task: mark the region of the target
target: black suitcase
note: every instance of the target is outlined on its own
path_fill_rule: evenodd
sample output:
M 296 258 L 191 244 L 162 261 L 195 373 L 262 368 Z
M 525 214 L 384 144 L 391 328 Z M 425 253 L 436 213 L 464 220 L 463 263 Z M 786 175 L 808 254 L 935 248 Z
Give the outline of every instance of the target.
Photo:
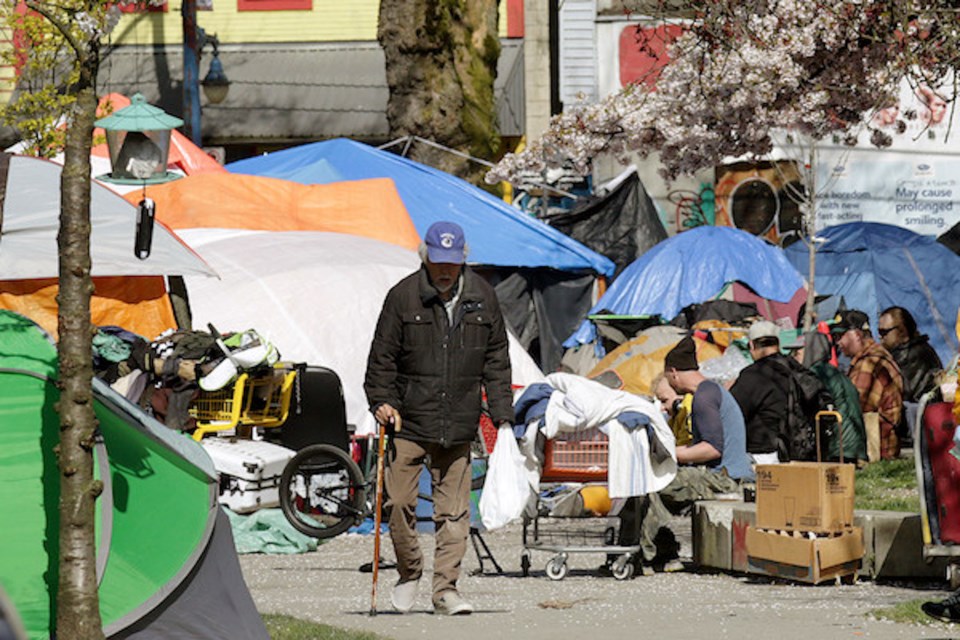
M 349 454 L 349 436 L 347 428 L 343 390 L 339 376 L 332 370 L 325 367 L 307 365 L 298 376 L 291 399 L 289 412 L 286 422 L 278 429 L 264 429 L 265 439 L 297 451 L 312 444 L 327 444 L 336 446 Z

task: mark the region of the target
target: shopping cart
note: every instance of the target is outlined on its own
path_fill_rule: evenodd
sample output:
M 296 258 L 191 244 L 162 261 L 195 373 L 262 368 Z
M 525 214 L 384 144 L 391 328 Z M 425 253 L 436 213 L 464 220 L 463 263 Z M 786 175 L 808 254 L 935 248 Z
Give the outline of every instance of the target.
M 553 557 L 546 563 L 546 575 L 553 580 L 562 580 L 568 573 L 568 559 L 571 554 L 584 553 L 602 553 L 608 556 L 617 555 L 610 568 L 614 578 L 624 580 L 633 576 L 635 569 L 635 558 L 640 549 L 639 545 L 625 546 L 615 544 L 618 536 L 619 518 L 604 516 L 551 516 L 539 495 L 534 515 L 525 515 L 523 519 L 523 551 L 521 557 L 522 575 L 528 576 L 531 565 L 531 551 L 553 552 Z M 543 470 L 541 476 L 541 491 L 560 483 L 606 484 L 607 466 L 609 443 L 605 435 L 595 428 L 563 435 L 545 442 Z

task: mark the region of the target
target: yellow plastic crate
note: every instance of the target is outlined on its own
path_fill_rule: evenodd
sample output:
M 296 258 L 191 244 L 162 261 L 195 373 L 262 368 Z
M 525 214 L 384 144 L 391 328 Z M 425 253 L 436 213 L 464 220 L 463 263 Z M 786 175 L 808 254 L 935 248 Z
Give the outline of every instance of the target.
M 241 426 L 276 427 L 286 422 L 297 370 L 284 366 L 279 366 L 269 372 L 252 376 L 243 372 L 232 385 L 218 391 L 201 392 L 191 405 L 189 412 L 197 421 L 197 428 L 193 435 L 194 439 L 199 441 L 207 433 L 232 429 Z

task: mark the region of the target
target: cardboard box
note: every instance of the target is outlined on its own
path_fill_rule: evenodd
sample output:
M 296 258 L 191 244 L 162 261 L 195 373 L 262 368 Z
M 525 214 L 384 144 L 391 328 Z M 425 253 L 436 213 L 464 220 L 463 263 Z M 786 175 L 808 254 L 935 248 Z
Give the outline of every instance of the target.
M 854 499 L 854 464 L 792 462 L 778 465 L 758 465 L 756 469 L 757 484 L 756 495 L 756 526 L 761 529 L 795 530 L 822 533 L 839 532 L 853 525 Z
M 862 528 L 852 527 L 838 534 L 830 534 L 813 538 L 801 533 L 785 535 L 781 532 L 760 530 L 754 527 L 747 527 L 746 545 L 749 567 L 751 571 L 773 576 L 814 584 L 844 576 L 854 576 L 858 570 L 864 554 Z

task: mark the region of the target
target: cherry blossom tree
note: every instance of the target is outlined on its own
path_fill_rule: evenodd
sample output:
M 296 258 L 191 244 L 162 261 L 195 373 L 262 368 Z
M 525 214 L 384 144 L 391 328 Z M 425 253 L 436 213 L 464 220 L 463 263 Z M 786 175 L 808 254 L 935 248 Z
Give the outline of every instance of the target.
M 813 184 L 816 142 L 832 136 L 852 145 L 865 130 L 872 145 L 884 148 L 892 138 L 873 116 L 894 104 L 902 82 L 928 87 L 950 102 L 956 89 L 943 83 L 960 59 L 960 20 L 952 2 L 941 0 L 724 0 L 680 4 L 674 0 L 652 0 L 647 3 L 658 18 L 651 24 L 676 24 L 684 27 L 666 50 L 669 59 L 654 67 L 656 74 L 591 104 L 575 106 L 554 118 L 547 132 L 520 154 L 508 154 L 486 176 L 490 183 L 568 163 L 587 174 L 592 160 L 602 154 L 647 156 L 658 151 L 666 180 L 716 166 L 729 156 L 760 159 L 771 154 L 778 139 L 801 151 L 798 162 L 808 183 L 799 191 L 807 235 L 813 230 L 812 205 L 819 185 Z M 664 30 L 637 30 L 637 46 L 653 57 L 660 49 L 644 38 L 663 37 Z M 894 120 L 893 131 L 906 129 L 904 121 L 917 114 L 886 111 Z M 813 305 L 808 303 L 808 325 Z

